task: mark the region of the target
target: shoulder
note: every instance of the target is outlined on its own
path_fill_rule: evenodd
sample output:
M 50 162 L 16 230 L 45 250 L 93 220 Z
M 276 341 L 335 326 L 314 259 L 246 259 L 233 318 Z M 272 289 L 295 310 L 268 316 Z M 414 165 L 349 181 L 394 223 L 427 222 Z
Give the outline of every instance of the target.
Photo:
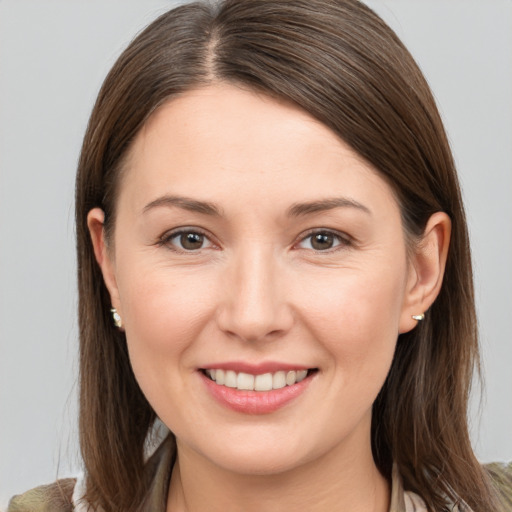
M 62 479 L 51 484 L 38 487 L 26 492 L 24 494 L 13 497 L 8 506 L 7 512 L 73 512 L 72 497 L 76 479 Z
M 512 462 L 508 463 L 495 463 L 487 464 L 484 466 L 501 496 L 505 504 L 512 508 Z

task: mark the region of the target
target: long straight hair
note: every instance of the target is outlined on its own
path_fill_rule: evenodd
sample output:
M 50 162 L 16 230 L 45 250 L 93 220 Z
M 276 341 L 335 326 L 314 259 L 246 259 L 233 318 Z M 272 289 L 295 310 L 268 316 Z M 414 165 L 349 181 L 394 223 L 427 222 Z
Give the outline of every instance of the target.
M 86 221 L 87 213 L 96 206 L 104 209 L 107 238 L 115 228 L 116 200 L 124 160 L 134 138 L 149 117 L 161 104 L 188 90 L 220 81 L 238 84 L 295 104 L 323 123 L 368 161 L 393 188 L 401 208 L 404 231 L 408 239 L 419 238 L 433 212 L 445 211 L 452 220 L 452 237 L 442 290 L 423 321 L 412 331 L 399 336 L 390 373 L 373 407 L 372 440 L 373 456 L 380 471 L 388 477 L 395 462 L 407 488 L 422 496 L 430 511 L 441 511 L 462 498 L 475 512 L 497 510 L 491 487 L 472 450 L 467 427 L 468 392 L 479 359 L 471 261 L 465 216 L 453 159 L 437 107 L 421 71 L 396 35 L 372 10 L 356 0 L 229 0 L 216 3 L 196 3 L 184 5 L 165 13 L 138 35 L 121 55 L 107 77 L 96 101 L 84 140 L 77 176 L 76 195 L 80 348 L 80 444 L 87 475 L 87 499 L 93 507 L 111 511 L 136 511 L 150 485 L 144 476 L 144 443 L 156 416 L 136 382 L 130 364 L 124 334 L 114 327 L 109 314 L 110 299 L 95 259 Z

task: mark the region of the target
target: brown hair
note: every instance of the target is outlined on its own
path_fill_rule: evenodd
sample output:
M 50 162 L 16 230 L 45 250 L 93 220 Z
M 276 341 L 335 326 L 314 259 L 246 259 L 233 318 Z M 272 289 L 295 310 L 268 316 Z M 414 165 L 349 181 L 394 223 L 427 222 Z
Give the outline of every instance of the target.
M 401 207 L 405 231 L 412 237 L 420 237 L 429 217 L 436 211 L 446 211 L 452 220 L 452 238 L 442 290 L 422 323 L 414 330 L 399 337 L 391 371 L 373 407 L 372 446 L 377 467 L 388 477 L 395 461 L 406 487 L 422 496 L 431 511 L 439 511 L 461 498 L 476 512 L 496 510 L 488 480 L 473 454 L 467 428 L 468 395 L 473 372 L 479 361 L 470 254 L 465 217 L 454 164 L 445 132 L 429 87 L 412 57 L 391 29 L 365 5 L 355 0 L 228 0 L 217 4 L 197 3 L 181 6 L 159 17 L 137 37 L 122 54 L 107 77 L 97 99 L 84 140 L 77 176 L 76 209 L 79 294 L 80 361 L 80 440 L 87 478 L 87 501 L 109 510 L 135 511 L 149 484 L 143 479 L 143 444 L 156 416 L 136 382 L 130 366 L 124 335 L 113 326 L 109 313 L 110 299 L 94 256 L 86 221 L 87 213 L 96 206 L 104 209 L 106 234 L 111 233 L 115 219 L 116 194 L 126 155 L 134 138 L 153 111 L 175 95 L 213 81 L 233 82 L 294 103 L 329 127 L 377 169 L 394 189 Z

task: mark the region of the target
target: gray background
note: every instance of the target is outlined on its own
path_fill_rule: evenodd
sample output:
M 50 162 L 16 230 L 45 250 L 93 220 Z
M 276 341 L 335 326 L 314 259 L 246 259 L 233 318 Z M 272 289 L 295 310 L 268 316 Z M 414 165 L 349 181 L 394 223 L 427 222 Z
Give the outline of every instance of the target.
M 73 209 L 73 182 L 79 150 L 87 119 L 103 77 L 132 35 L 175 2 L 159 0 L 0 0 L 0 508 L 4 508 L 10 495 L 61 476 L 75 475 L 80 469 L 77 446 L 76 407 L 77 346 Z M 487 391 L 479 415 L 478 400 L 473 401 L 472 418 L 474 447 L 481 461 L 512 459 L 512 292 L 512 38 L 512 0 L 371 0 L 367 1 L 392 25 L 418 60 L 433 89 L 445 121 L 459 169 L 467 207 L 474 252 L 477 295 Z

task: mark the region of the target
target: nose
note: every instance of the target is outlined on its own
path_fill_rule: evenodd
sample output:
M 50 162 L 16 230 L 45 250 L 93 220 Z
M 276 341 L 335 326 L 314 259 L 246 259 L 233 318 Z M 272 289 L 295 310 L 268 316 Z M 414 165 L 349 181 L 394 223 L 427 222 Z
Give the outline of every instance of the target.
M 217 320 L 219 328 L 228 335 L 244 341 L 254 342 L 279 338 L 289 331 L 293 324 L 293 312 L 291 306 L 286 299 L 285 276 L 272 252 L 272 248 L 255 249 L 240 252 L 230 263 L 223 285 L 221 293 L 222 297 L 217 313 Z

